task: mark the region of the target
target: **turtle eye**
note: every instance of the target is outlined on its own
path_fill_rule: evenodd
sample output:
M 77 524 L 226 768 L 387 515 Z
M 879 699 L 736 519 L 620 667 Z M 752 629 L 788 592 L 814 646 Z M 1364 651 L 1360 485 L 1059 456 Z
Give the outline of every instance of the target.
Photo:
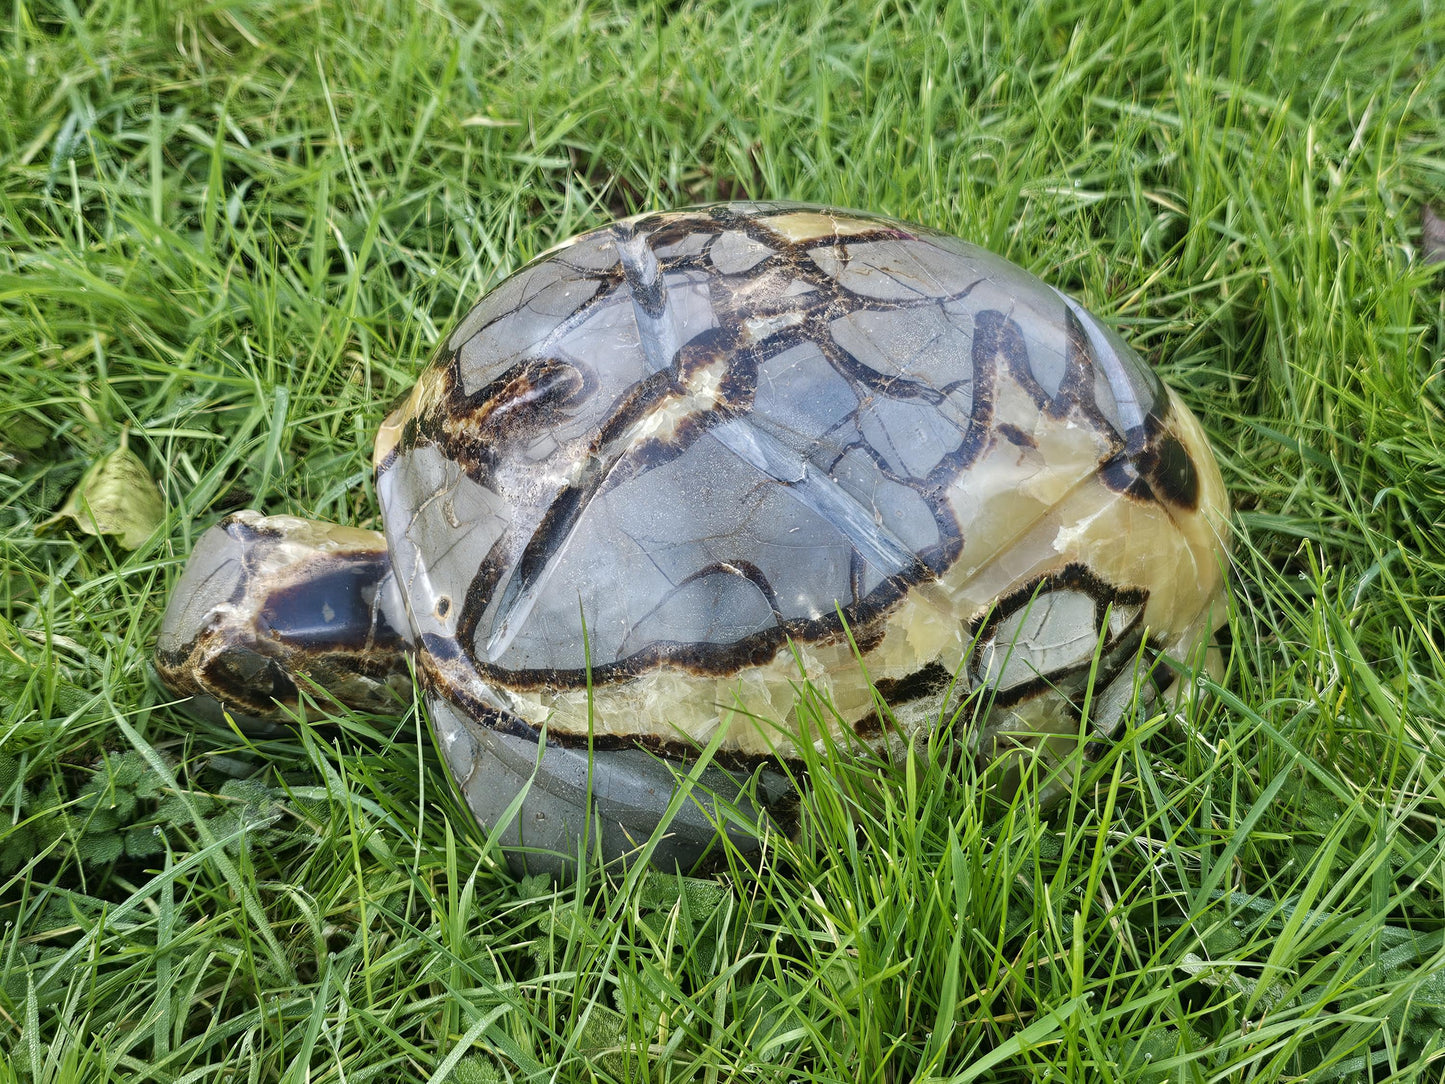
M 363 648 L 373 635 L 376 585 L 390 566 L 383 556 L 368 561 L 355 559 L 348 563 L 338 562 L 334 568 L 319 567 L 313 575 L 268 594 L 259 615 L 263 635 L 308 648 L 343 647 Z

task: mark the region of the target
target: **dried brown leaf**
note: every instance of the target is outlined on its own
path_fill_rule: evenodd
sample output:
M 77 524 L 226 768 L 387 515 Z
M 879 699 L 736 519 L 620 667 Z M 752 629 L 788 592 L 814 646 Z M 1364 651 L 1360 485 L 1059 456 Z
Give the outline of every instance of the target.
M 96 460 L 79 481 L 60 510 L 40 526 L 47 527 L 64 518 L 72 519 L 83 532 L 94 535 L 114 535 L 123 548 L 135 549 L 142 545 L 164 518 L 164 503 L 160 492 L 140 459 L 129 450 L 123 437 L 120 447 Z

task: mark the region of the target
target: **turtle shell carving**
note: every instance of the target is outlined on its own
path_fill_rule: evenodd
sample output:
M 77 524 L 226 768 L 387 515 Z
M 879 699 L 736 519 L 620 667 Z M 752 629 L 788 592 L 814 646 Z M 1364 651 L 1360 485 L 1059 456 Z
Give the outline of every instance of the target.
M 1106 736 L 1134 697 L 1137 663 L 1163 653 L 1189 661 L 1223 618 L 1227 501 L 1218 469 L 1196 418 L 1116 334 L 1075 302 L 1004 259 L 955 238 L 881 217 L 793 204 L 737 203 L 632 218 L 580 235 L 512 275 L 468 312 L 378 435 L 375 460 L 391 580 L 373 595 L 390 600 L 386 629 L 405 628 L 449 763 L 484 822 L 503 810 L 490 751 L 501 736 L 531 750 L 544 730 L 548 748 L 686 756 L 725 727 L 717 759 L 733 766 L 796 756 L 795 711 L 803 673 L 836 709 L 837 726 L 873 741 L 885 727 L 864 669 L 902 732 L 935 725 L 969 693 L 988 696 L 972 741 L 990 757 L 1050 732 L 1075 733 L 1092 675 L 1092 730 Z M 533 825 L 534 837 L 565 842 L 574 836 Z M 523 805 L 516 840 L 526 843 L 531 807 Z M 174 633 L 171 666 L 192 642 Z
M 633 219 L 580 236 L 514 275 L 470 312 L 381 435 L 375 458 L 385 526 L 431 687 L 478 719 L 500 712 L 563 739 L 586 737 L 590 665 L 593 734 L 671 747 L 708 738 L 731 707 L 765 719 L 788 719 L 802 666 L 849 723 L 866 731 L 878 723 L 845 626 L 882 692 L 935 699 L 958 673 L 998 686 L 997 704 L 1009 707 L 1087 668 L 1102 647 L 1106 677 L 1134 656 L 1147 630 L 1154 645 L 1186 653 L 1219 617 L 1222 484 L 1197 422 L 1128 347 L 1078 305 L 1001 258 L 953 238 L 878 218 L 785 205 L 729 205 Z M 723 748 L 777 754 L 779 734 L 737 724 Z

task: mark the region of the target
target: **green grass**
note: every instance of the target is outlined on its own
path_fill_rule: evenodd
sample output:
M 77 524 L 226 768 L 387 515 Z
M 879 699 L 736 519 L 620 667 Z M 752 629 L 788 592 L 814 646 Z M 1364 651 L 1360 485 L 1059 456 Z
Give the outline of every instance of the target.
M 86 5 L 63 0 L 9 6 L 0 45 L 0 1081 L 459 1080 L 1441 1081 L 1445 1079 L 1445 444 L 1440 367 L 1445 345 L 1445 278 L 1416 259 L 1420 207 L 1445 195 L 1445 13 L 1431 3 L 1141 3 L 1122 13 L 1095 2 L 924 5 L 582 4 L 128 0 Z M 980 778 L 938 753 L 890 764 L 825 757 L 796 839 L 773 838 L 761 869 L 708 878 L 589 872 L 573 885 L 509 878 L 453 798 L 419 718 L 357 719 L 263 743 L 192 723 L 167 701 L 146 667 L 165 593 L 199 529 L 237 506 L 373 524 L 369 437 L 450 321 L 490 284 L 551 243 L 621 212 L 743 194 L 833 202 L 900 215 L 973 238 L 1031 268 L 1119 325 L 1206 420 L 1238 510 L 1232 661 L 1221 687 L 1182 718 L 1141 718 L 1053 811 L 990 800 Z M 134 553 L 58 525 L 40 530 L 88 465 L 126 441 L 162 487 L 166 520 Z

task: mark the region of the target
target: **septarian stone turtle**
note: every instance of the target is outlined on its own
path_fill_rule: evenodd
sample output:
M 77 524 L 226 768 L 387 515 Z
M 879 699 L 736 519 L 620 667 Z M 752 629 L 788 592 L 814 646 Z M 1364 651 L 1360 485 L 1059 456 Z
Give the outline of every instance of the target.
M 1107 737 L 1136 695 L 1138 666 L 1164 653 L 1189 662 L 1221 621 L 1227 506 L 1220 474 L 1198 422 L 1119 337 L 1075 302 L 1002 258 L 947 235 L 865 214 L 778 203 L 737 203 L 635 217 L 583 234 L 522 268 L 473 307 L 380 431 L 374 455 L 383 534 L 247 512 L 226 519 L 200 539 L 165 619 L 157 658 L 173 690 L 255 723 L 295 710 L 298 684 L 322 687 L 342 702 L 383 711 L 411 686 L 405 655 L 414 657 L 441 749 L 472 809 L 520 862 L 529 849 L 575 857 L 584 836 L 612 859 L 647 841 L 697 748 L 726 732 L 652 859 L 689 862 L 711 845 L 723 808 L 699 795 L 738 797 L 745 768 L 761 766 L 729 831 L 754 846 L 757 817 L 789 792 L 778 764 L 794 757 L 800 670 L 835 708 L 835 725 L 873 742 L 885 736 L 866 670 L 900 734 L 939 724 L 969 695 L 979 704 L 969 741 L 984 758 L 1031 747 L 1043 734 L 1077 735 L 1088 690 L 1090 734 Z

